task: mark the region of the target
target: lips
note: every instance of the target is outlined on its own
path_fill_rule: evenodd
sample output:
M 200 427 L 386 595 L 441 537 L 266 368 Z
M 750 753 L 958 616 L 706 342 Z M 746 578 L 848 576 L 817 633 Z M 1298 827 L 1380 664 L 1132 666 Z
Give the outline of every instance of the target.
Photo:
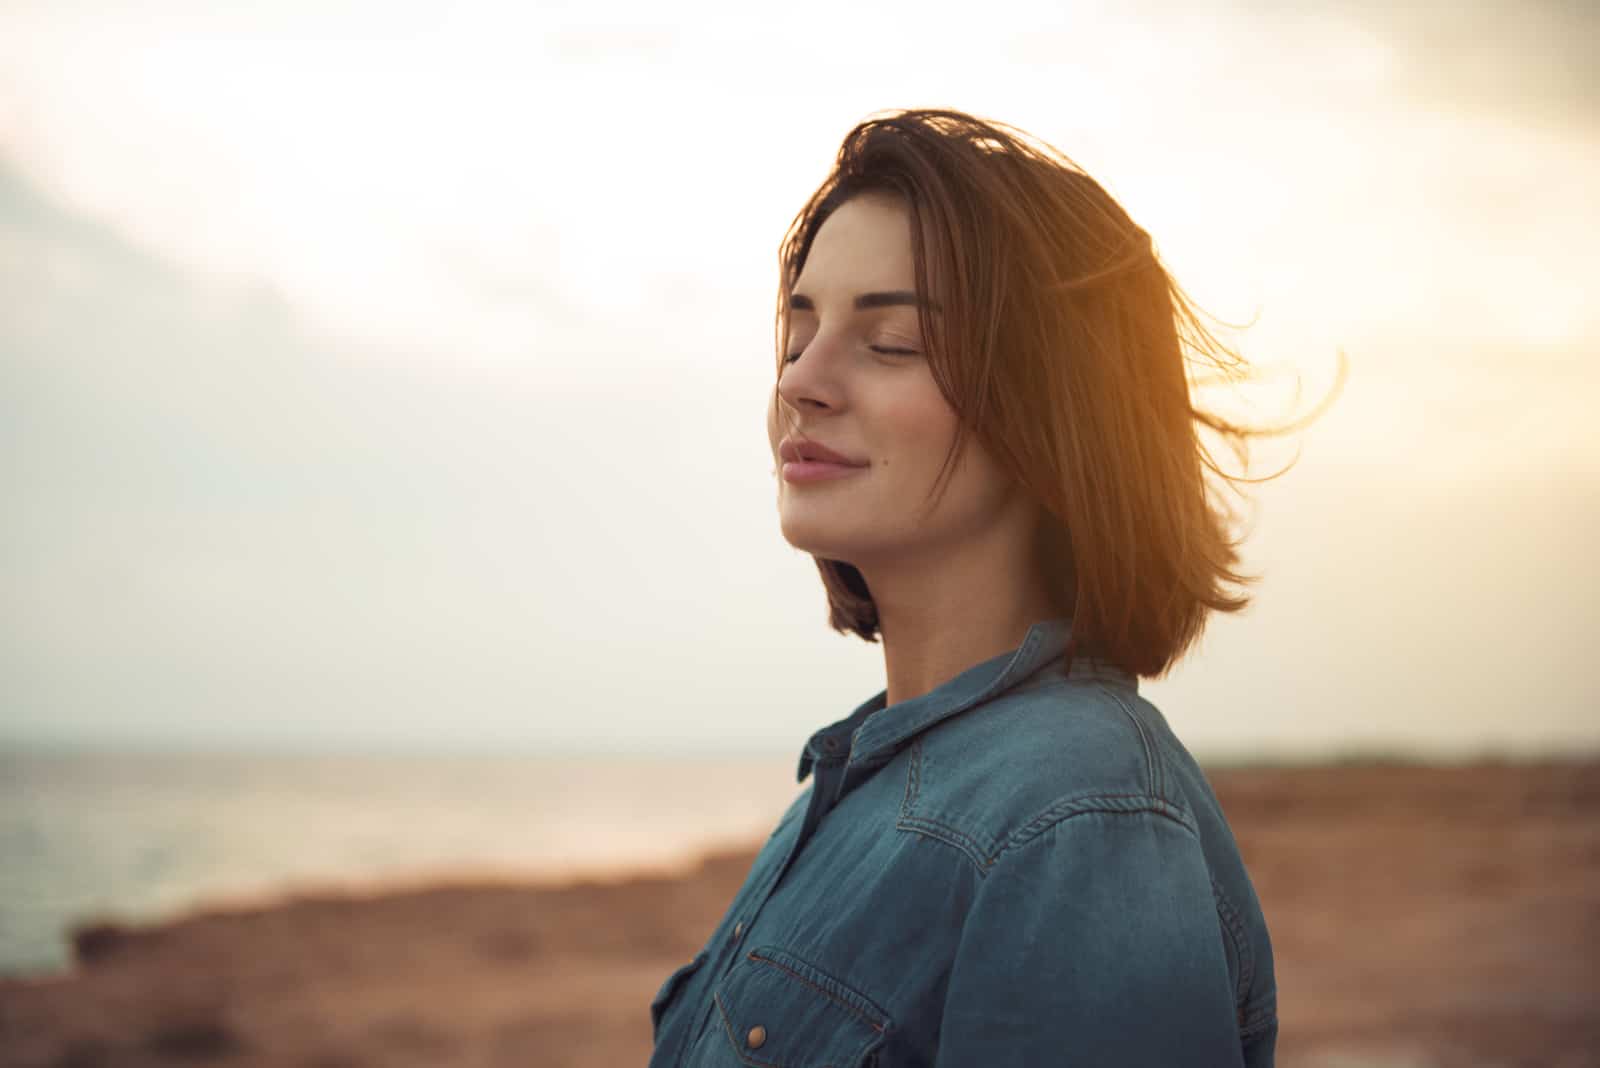
M 854 458 L 836 451 L 810 439 L 797 439 L 785 437 L 780 444 L 779 451 L 781 459 L 791 462 L 809 461 L 838 464 L 851 467 L 867 466 L 867 461 Z

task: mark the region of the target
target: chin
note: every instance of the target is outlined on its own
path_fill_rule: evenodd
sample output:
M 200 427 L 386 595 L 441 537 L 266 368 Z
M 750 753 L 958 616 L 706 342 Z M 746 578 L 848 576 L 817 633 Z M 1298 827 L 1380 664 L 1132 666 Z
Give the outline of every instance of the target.
M 860 560 L 874 555 L 874 548 L 880 553 L 886 548 L 880 540 L 873 542 L 873 530 L 845 529 L 842 524 L 828 522 L 820 517 L 801 517 L 786 516 L 781 518 L 780 527 L 785 540 L 794 548 L 824 559 L 860 566 Z
M 848 538 L 842 536 L 836 525 L 814 517 L 803 518 L 782 516 L 780 520 L 780 528 L 785 539 L 793 548 L 821 557 L 831 559 L 844 559 L 848 554 Z

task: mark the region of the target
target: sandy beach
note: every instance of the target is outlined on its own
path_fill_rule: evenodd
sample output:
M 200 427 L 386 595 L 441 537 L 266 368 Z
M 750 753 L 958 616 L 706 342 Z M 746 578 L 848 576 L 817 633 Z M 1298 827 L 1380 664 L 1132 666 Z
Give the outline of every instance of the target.
M 206 910 L 160 925 L 85 924 L 75 933 L 76 966 L 64 975 L 0 981 L 0 1064 L 45 1068 L 195 1064 L 345 1068 L 443 1064 L 487 1068 L 643 1064 L 650 1048 L 648 1001 L 664 976 L 698 950 L 749 866 L 751 849 L 714 854 L 683 870 L 547 884 L 478 883 L 301 897 L 259 906 Z M 1260 892 L 1273 935 L 1280 986 L 1280 1065 L 1325 1068 L 1600 1066 L 1600 760 L 1564 763 L 1425 766 L 1378 764 L 1209 770 Z

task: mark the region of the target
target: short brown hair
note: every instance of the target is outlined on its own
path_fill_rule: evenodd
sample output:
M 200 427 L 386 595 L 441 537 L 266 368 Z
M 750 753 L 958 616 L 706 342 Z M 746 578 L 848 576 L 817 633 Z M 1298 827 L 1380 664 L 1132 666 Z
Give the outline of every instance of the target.
M 941 493 L 969 432 L 1044 506 L 1049 593 L 1073 623 L 1073 645 L 1143 677 L 1163 675 L 1201 634 L 1208 610 L 1233 612 L 1247 605 L 1229 511 L 1206 471 L 1232 485 L 1199 436 L 1208 427 L 1243 456 L 1248 429 L 1192 406 L 1188 373 L 1190 360 L 1232 379 L 1246 374 L 1245 362 L 1201 325 L 1194 306 L 1158 261 L 1149 236 L 1100 185 L 1057 150 L 1007 125 L 948 109 L 912 109 L 877 114 L 847 133 L 831 172 L 798 214 L 781 242 L 777 326 L 778 373 L 788 349 L 788 298 L 822 222 L 847 199 L 866 192 L 895 194 L 909 208 L 918 293 L 937 277 L 939 316 L 919 309 L 924 349 L 934 379 L 959 418 L 959 429 L 935 487 Z M 878 614 L 860 570 L 843 561 L 816 558 L 828 598 L 830 626 L 873 642 L 878 636 Z

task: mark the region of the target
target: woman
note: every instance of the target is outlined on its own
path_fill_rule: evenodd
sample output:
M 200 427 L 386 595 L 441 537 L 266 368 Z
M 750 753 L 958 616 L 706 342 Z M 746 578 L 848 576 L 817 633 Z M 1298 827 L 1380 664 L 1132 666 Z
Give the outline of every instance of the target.
M 1197 422 L 1238 445 L 1246 431 L 1191 407 L 1185 347 L 1229 374 L 1238 367 L 1202 330 L 1141 231 L 1097 183 L 1012 128 L 948 110 L 910 110 L 868 120 L 847 134 L 832 173 L 800 213 L 780 248 L 778 384 L 769 415 L 783 537 L 817 559 L 834 629 L 883 643 L 887 687 L 806 742 L 797 774 L 813 779 L 783 817 L 703 950 L 664 981 L 653 1003 L 654 1068 L 744 1066 L 1271 1065 L 1277 1028 L 1272 952 L 1261 909 L 1219 804 L 1199 768 L 1136 682 L 1165 672 L 1198 637 L 1208 611 L 1243 607 L 1234 543 L 1204 476 L 1219 473 L 1199 441 Z

